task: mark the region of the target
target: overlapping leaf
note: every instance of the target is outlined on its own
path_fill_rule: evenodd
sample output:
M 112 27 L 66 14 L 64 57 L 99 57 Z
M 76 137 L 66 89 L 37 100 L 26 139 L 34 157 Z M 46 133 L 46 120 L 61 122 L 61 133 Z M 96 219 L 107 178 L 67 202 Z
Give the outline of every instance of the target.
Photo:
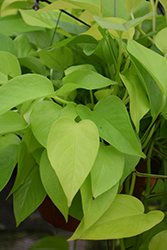
M 76 89 L 81 88 L 89 90 L 97 89 L 107 87 L 105 86 L 113 85 L 117 84 L 117 83 L 113 81 L 106 77 L 105 77 L 98 73 L 91 70 L 81 69 L 83 70 L 77 70 L 72 72 L 63 78 L 63 83 L 64 85 L 55 93 L 59 96 L 67 97 L 72 91 Z
M 122 101 L 118 97 L 114 96 L 106 96 L 99 101 L 95 106 L 94 111 L 91 111 L 88 107 L 81 105 L 77 105 L 77 109 L 79 116 L 83 119 L 90 119 L 95 123 L 98 128 L 100 137 L 101 137 L 109 143 L 120 151 L 125 153 L 142 157 L 145 157 L 141 150 L 141 147 L 136 136 L 131 124 L 128 114 L 124 105 Z
M 81 228 L 84 227 L 84 231 L 85 230 L 91 227 L 94 223 L 98 221 L 101 216 L 105 213 L 113 201 L 117 194 L 119 185 L 118 183 L 106 192 L 96 198 L 94 198 L 91 190 L 91 178 L 92 177 L 88 176 L 81 188 L 81 194 L 83 207 L 83 211 L 84 215 L 83 219 L 76 232 L 79 230 L 79 232 Z
M 0 185 L 0 192 L 3 189 L 8 182 L 12 174 L 12 173 L 17 161 L 18 145 L 10 144 L 12 145 L 7 145 L 1 148 L 0 149 L 0 174 L 1 178 Z
M 0 72 L 4 73 L 3 74 L 8 76 L 9 74 L 11 77 L 15 77 L 21 75 L 21 70 L 20 65 L 16 57 L 12 54 L 8 52 L 4 51 L 0 51 Z
M 136 128 L 136 131 L 139 132 L 139 127 L 141 118 L 149 111 L 150 107 L 149 100 L 148 102 L 147 94 L 138 76 L 134 74 L 133 75 L 134 70 L 133 68 L 130 72 L 125 75 L 121 75 L 121 78 L 125 85 L 128 91 L 130 98 L 130 112 L 132 120 Z M 133 73 L 132 71 L 133 69 Z
M 27 74 L 16 77 L 9 81 L 4 85 L 0 88 L 0 114 L 2 114 L 6 112 L 12 108 L 20 104 L 29 100 L 31 100 L 43 97 L 49 95 L 51 95 L 54 91 L 51 81 L 45 77 L 41 76 L 42 75 L 30 74 Z
M 144 212 L 144 207 L 141 201 L 136 198 L 132 196 L 126 195 L 117 195 L 115 199 L 112 203 L 108 210 L 102 215 L 100 219 L 87 230 L 84 231 L 83 227 L 81 227 L 81 231 L 77 230 L 76 233 L 72 236 L 71 240 L 78 239 L 94 239 L 92 240 L 116 239 L 130 237 L 140 234 L 143 232 L 148 230 L 163 220 L 164 216 L 164 213 L 160 211 L 152 211 L 146 214 Z
M 27 123 L 25 121 L 22 116 L 17 113 L 12 111 L 9 111 L 1 115 L 0 116 L 0 134 L 3 134 L 17 131 L 25 129 L 27 127 Z
M 91 172 L 92 189 L 93 197 L 96 197 L 95 198 L 104 193 L 113 187 L 121 178 L 123 173 L 124 163 L 124 158 L 123 154 L 111 146 L 106 146 L 102 144 L 101 143 L 98 154 L 92 169 Z
M 53 48 L 52 50 L 46 51 L 42 50 L 39 52 L 40 58 L 45 64 L 47 66 L 50 68 L 60 72 L 63 72 L 68 66 L 72 65 L 73 61 L 73 54 L 71 50 L 69 48 L 65 47 L 61 47 L 59 48 Z
M 156 53 L 133 41 L 129 41 L 128 44 L 128 50 L 130 54 L 131 59 L 136 67 L 137 71 L 138 74 L 143 85 L 147 92 L 150 102 L 151 109 L 151 113 L 153 117 L 156 117 L 159 113 L 163 104 L 163 95 L 167 90 L 167 86 L 165 80 L 166 71 L 164 70 L 162 73 L 163 68 L 167 63 L 166 59 Z
M 35 136 L 40 143 L 45 147 L 46 147 L 47 143 L 47 138 L 51 128 L 54 122 L 59 118 L 62 108 L 58 104 L 48 101 L 44 101 L 42 102 L 36 103 L 33 107 L 30 117 L 30 122 L 32 131 Z
M 151 50 L 145 47 L 134 41 L 130 40 L 129 39 L 127 48 L 130 53 L 140 62 L 155 80 L 157 84 L 163 93 L 164 92 L 166 96 L 167 94 L 167 86 L 166 82 L 167 74 L 166 68 L 167 66 L 167 62 L 166 58 L 165 58 Z

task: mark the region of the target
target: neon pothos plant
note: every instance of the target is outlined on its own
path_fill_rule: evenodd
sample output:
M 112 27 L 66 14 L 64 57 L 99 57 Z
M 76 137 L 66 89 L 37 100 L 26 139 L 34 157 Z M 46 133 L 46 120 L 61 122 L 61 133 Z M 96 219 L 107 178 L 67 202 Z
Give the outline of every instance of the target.
M 167 166 L 167 120 L 167 107 L 166 103 L 167 87 L 167 47 L 166 43 L 167 31 L 166 16 L 156 14 L 158 1 L 132 0 L 111 1 L 113 0 L 92 1 L 58 0 L 51 4 L 37 11 L 26 9 L 28 2 L 24 1 L 9 3 L 5 1 L 1 4 L 0 35 L 0 84 L 0 174 L 1 178 L 0 191 L 6 186 L 16 165 L 17 173 L 14 185 L 9 195 L 13 194 L 14 210 L 17 226 L 36 209 L 48 195 L 67 221 L 69 214 L 81 221 L 70 240 L 79 239 L 107 240 L 114 239 L 120 239 L 121 249 L 166 249 L 165 237 L 167 233 L 166 229 L 167 221 L 165 215 L 167 188 L 166 178 Z M 91 28 L 78 22 L 67 15 L 62 14 L 54 38 L 53 33 L 59 14 L 59 9 L 65 9 L 88 24 Z M 151 173 L 151 163 L 154 158 L 162 163 L 156 175 Z M 137 187 L 136 182 L 137 178 L 144 180 L 144 189 L 140 197 L 135 191 Z M 154 201 L 158 196 L 162 205 L 152 210 L 149 204 L 150 199 Z M 159 1 L 166 12 L 167 8 L 165 0 Z M 144 169 L 137 168 L 141 162 L 145 162 Z M 152 178 L 156 179 L 157 185 L 152 185 Z

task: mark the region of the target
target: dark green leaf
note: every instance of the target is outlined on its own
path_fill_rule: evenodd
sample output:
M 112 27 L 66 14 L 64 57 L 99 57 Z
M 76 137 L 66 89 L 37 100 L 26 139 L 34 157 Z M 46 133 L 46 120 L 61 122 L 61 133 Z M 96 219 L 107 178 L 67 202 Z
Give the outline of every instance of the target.
M 40 174 L 43 185 L 47 193 L 53 202 L 56 206 L 61 212 L 64 216 L 67 222 L 68 216 L 68 212 L 67 199 L 65 195 L 61 185 L 57 176 L 49 161 L 46 150 L 45 150 L 42 155 L 40 163 Z
M 16 220 L 16 224 L 17 226 L 33 212 L 34 212 L 43 201 L 46 195 L 46 193 L 41 182 L 40 176 L 39 173 L 39 169 L 37 165 L 36 164 L 31 170 L 29 174 L 22 185 L 17 189 L 13 195 L 14 211 L 15 216 Z

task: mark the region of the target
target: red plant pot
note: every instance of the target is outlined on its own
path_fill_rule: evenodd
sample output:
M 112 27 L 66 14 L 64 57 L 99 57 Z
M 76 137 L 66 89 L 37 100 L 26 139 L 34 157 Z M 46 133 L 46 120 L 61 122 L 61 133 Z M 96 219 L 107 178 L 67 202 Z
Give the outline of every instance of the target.
M 57 207 L 55 206 L 49 197 L 50 196 L 46 196 L 45 200 L 43 202 L 39 207 L 38 209 L 40 214 L 43 219 L 57 228 L 59 228 L 68 231 L 74 232 L 78 226 L 80 222 L 80 221 L 74 218 L 69 215 L 68 218 L 68 222 L 65 221 L 64 217 Z

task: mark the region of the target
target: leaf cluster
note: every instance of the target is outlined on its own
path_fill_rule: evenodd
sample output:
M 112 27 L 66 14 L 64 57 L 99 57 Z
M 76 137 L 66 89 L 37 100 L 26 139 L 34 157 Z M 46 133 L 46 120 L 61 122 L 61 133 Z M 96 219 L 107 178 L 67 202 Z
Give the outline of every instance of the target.
M 121 239 L 121 249 L 129 248 L 143 250 L 165 249 L 166 244 L 162 239 L 166 238 L 166 219 L 165 214 L 167 202 L 166 198 L 167 190 L 166 174 L 167 170 L 167 106 L 166 102 L 167 90 L 167 47 L 166 43 L 167 31 L 167 15 L 157 15 L 157 7 L 158 1 L 130 0 L 117 1 L 111 0 L 88 1 L 84 0 L 58 0 L 49 5 L 42 3 L 41 8 L 37 13 L 30 9 L 26 9 L 28 1 L 15 1 L 11 3 L 5 0 L 1 3 L 0 34 L 0 172 L 1 176 L 0 191 L 6 186 L 16 166 L 17 172 L 15 182 L 9 196 L 13 194 L 14 210 L 17 226 L 41 205 L 47 195 L 61 212 L 67 223 L 69 215 L 81 221 L 71 239 L 91 239 L 96 240 Z M 37 249 L 48 241 L 51 249 L 58 249 L 62 239 L 47 238 L 30 249 Z M 60 9 L 64 9 L 88 24 L 90 28 L 62 13 L 59 23 Z M 167 8 L 165 0 L 160 0 L 165 12 Z M 56 239 L 58 248 L 52 248 Z M 151 208 L 150 201 L 154 203 L 155 209 Z M 160 198 L 161 205 L 157 207 Z M 142 191 L 138 190 L 142 185 Z

